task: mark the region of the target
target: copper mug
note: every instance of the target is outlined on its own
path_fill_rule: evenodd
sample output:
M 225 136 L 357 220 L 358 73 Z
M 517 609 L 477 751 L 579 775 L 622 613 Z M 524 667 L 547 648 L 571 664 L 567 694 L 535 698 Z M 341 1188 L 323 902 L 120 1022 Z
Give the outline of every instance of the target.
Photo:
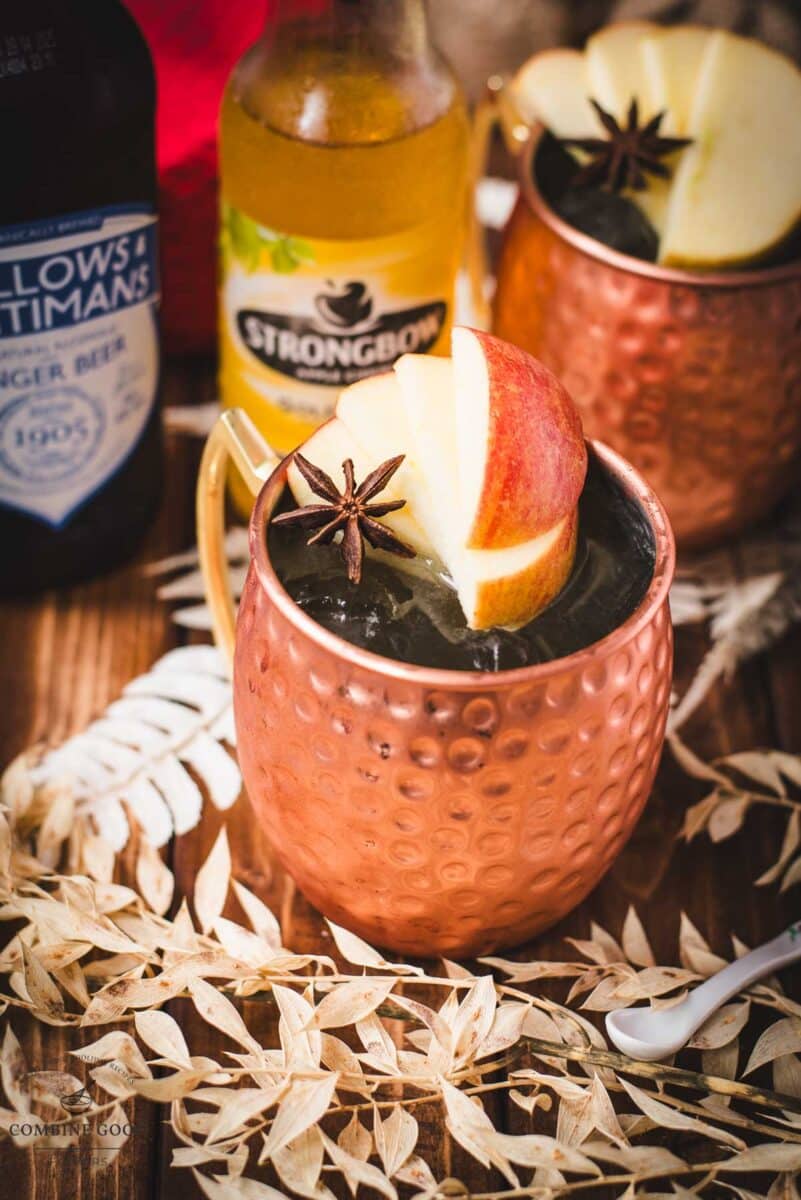
M 801 261 L 771 268 L 713 274 L 666 268 L 616 252 L 570 226 L 553 212 L 534 181 L 532 170 L 542 131 L 535 128 L 519 154 L 520 195 L 503 237 L 493 309 L 492 331 L 528 350 L 558 375 L 578 405 L 587 435 L 607 442 L 642 472 L 665 504 L 680 548 L 700 547 L 733 535 L 766 514 L 797 477 L 801 434 Z M 511 130 L 521 140 L 520 125 Z
M 234 703 L 239 759 L 249 798 L 282 863 L 308 897 L 325 915 L 379 945 L 412 955 L 471 955 L 522 942 L 562 917 L 593 888 L 625 844 L 648 798 L 661 753 L 671 680 L 673 640 L 667 600 L 675 559 L 673 537 L 662 505 L 638 473 L 615 452 L 595 442 L 600 461 L 645 511 L 657 552 L 652 582 L 636 611 L 608 637 L 577 653 L 553 662 L 495 673 L 434 669 L 394 661 L 350 644 L 318 625 L 292 601 L 272 569 L 266 535 L 270 517 L 284 487 L 288 458 L 278 462 L 241 409 L 222 415 L 206 444 L 198 487 L 198 537 L 217 643 L 233 661 Z M 224 487 L 230 457 L 257 498 L 250 522 L 250 564 L 235 623 L 222 540 Z

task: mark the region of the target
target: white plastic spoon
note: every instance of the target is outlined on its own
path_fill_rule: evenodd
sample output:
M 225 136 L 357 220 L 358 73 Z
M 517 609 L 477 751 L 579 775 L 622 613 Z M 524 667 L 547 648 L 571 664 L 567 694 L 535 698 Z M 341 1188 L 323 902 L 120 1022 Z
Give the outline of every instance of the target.
M 761 978 L 801 957 L 801 922 L 796 922 L 780 935 L 730 964 L 692 991 L 684 1001 L 669 1009 L 657 1010 L 646 1007 L 614 1010 L 606 1015 L 606 1027 L 609 1037 L 619 1050 L 631 1057 L 647 1061 L 661 1060 L 677 1052 L 721 1005 Z

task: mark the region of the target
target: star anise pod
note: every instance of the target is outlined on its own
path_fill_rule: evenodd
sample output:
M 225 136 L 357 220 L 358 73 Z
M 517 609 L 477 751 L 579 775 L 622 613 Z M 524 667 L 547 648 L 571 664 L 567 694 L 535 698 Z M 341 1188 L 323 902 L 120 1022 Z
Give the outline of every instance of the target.
M 310 504 L 273 518 L 272 524 L 286 526 L 297 525 L 303 529 L 316 531 L 307 539 L 307 545 L 330 543 L 338 532 L 343 532 L 341 547 L 348 578 L 354 585 L 361 581 L 365 539 L 372 547 L 408 558 L 415 557 L 415 551 L 376 519 L 401 508 L 407 503 L 404 499 L 374 503 L 368 503 L 384 489 L 406 456 L 399 455 L 384 462 L 367 475 L 361 484 L 355 485 L 353 460 L 347 458 L 342 465 L 346 487 L 341 493 L 329 475 L 296 451 L 293 461 L 313 492 L 326 502 L 322 504 Z
M 663 136 L 658 132 L 666 112 L 659 112 L 640 128 L 638 103 L 635 97 L 630 104 L 625 125 L 621 124 L 594 99 L 590 101 L 609 137 L 571 138 L 559 139 L 563 146 L 579 149 L 590 155 L 590 159 L 572 179 L 571 186 L 599 185 L 618 192 L 628 188 L 637 191 L 647 189 L 647 174 L 670 178 L 670 168 L 660 159 L 691 144 L 693 139 Z

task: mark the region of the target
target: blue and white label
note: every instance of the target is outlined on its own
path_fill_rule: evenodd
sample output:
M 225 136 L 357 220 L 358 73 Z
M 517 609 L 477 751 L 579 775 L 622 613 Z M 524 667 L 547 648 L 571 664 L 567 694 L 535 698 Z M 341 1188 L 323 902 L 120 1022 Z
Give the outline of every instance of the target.
M 157 397 L 159 361 L 156 311 L 158 303 L 157 218 L 146 208 L 110 207 L 0 229 L 0 504 L 25 511 L 55 527 L 61 526 L 123 466 L 141 437 Z

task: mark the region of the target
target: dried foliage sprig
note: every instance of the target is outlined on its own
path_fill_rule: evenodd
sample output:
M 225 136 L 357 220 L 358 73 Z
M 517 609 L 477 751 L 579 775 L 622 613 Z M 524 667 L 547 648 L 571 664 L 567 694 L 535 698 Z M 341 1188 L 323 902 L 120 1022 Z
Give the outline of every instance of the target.
M 496 957 L 483 960 L 476 971 L 448 962 L 440 974 L 390 960 L 346 930 L 330 925 L 338 956 L 295 954 L 283 947 L 278 922 L 259 898 L 231 876 L 231 857 L 223 828 L 196 880 L 191 911 L 185 898 L 170 921 L 137 891 L 111 882 L 112 853 L 99 853 L 88 813 L 77 818 L 58 844 L 67 868 L 59 870 L 36 857 L 37 843 L 52 811 L 52 794 L 23 759 L 6 771 L 0 795 L 0 919 L 22 923 L 0 953 L 0 972 L 7 980 L 0 1001 L 8 1014 L 23 1008 L 47 1024 L 85 1027 L 132 1021 L 131 1030 L 111 1029 L 73 1054 L 87 1065 L 92 1083 L 109 1098 L 83 1113 L 101 1139 L 99 1115 L 121 1112 L 132 1096 L 170 1105 L 174 1166 L 192 1171 L 202 1192 L 214 1200 L 332 1195 L 327 1182 L 333 1174 L 395 1200 L 399 1184 L 410 1185 L 419 1199 L 461 1193 L 437 1178 L 418 1147 L 418 1105 L 439 1104 L 451 1139 L 476 1161 L 501 1173 L 506 1186 L 483 1197 L 556 1196 L 611 1185 L 637 1194 L 648 1181 L 683 1180 L 696 1196 L 742 1174 L 769 1172 L 786 1191 L 801 1165 L 801 1008 L 775 984 L 757 986 L 714 1017 L 694 1038 L 703 1071 L 633 1062 L 610 1051 L 589 1015 L 644 1000 L 666 1005 L 722 963 L 686 917 L 679 937 L 679 966 L 658 966 L 637 913 L 630 909 L 619 940 L 595 924 L 586 940 L 574 940 L 575 962 L 522 962 Z M 7 1105 L 0 1109 L 0 1129 L 21 1146 L 40 1136 L 20 1133 L 20 1116 L 44 1109 L 49 1139 L 72 1140 L 69 1120 L 56 1115 L 84 1085 L 70 1073 L 30 1072 L 8 1020 L 0 1064 Z M 163 1003 L 187 995 L 202 1019 L 225 1036 L 230 1046 L 219 1060 L 193 1051 Z M 279 1017 L 275 1042 L 265 1045 L 248 1028 L 234 998 L 258 996 L 272 1003 Z M 750 1015 L 757 1010 L 774 1018 L 749 1053 L 743 1075 L 772 1064 L 773 1091 L 736 1079 Z M 498 1091 L 506 1095 L 533 1131 L 513 1134 L 497 1129 L 483 1100 Z M 537 994 L 539 982 L 563 979 L 569 993 L 562 1004 Z M 222 915 L 230 890 L 247 916 L 248 928 Z M 277 1173 L 280 1191 L 254 1177 L 267 1163 Z M 406 1017 L 403 1033 L 392 1036 L 381 1014 Z M 152 850 L 144 870 L 170 874 Z
M 711 646 L 671 717 L 670 730 L 677 731 L 699 707 L 717 680 L 730 676 L 741 662 L 773 646 L 791 627 L 801 621 L 801 495 L 787 502 L 779 520 L 740 539 L 735 546 L 698 556 L 682 567 L 671 591 L 671 609 L 674 626 L 709 620 Z
M 757 886 L 779 883 L 782 892 L 801 881 L 801 756 L 777 750 L 751 750 L 730 754 L 705 763 L 674 733 L 669 738 L 669 744 L 678 762 L 689 775 L 709 785 L 708 795 L 687 809 L 681 835 L 688 841 L 705 831 L 713 842 L 726 841 L 741 829 L 749 813 L 762 805 L 781 810 L 788 817 L 779 857 L 755 882 Z

